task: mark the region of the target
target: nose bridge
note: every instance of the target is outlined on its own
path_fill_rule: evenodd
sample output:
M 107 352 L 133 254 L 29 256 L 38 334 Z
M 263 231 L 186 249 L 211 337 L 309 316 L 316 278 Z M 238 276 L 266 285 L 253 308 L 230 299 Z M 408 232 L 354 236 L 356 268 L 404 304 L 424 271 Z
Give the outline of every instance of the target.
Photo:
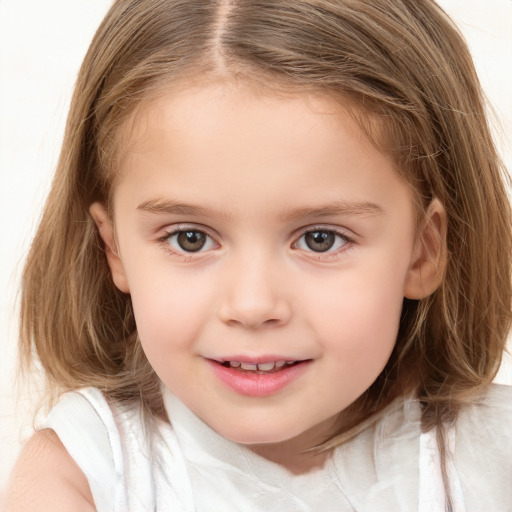
M 248 328 L 258 328 L 265 325 L 282 325 L 288 322 L 291 312 L 284 285 L 283 273 L 280 269 L 279 259 L 269 251 L 261 249 L 253 251 L 245 250 L 232 255 L 226 263 L 227 276 L 224 285 L 220 314 L 223 321 L 230 324 L 242 325 Z

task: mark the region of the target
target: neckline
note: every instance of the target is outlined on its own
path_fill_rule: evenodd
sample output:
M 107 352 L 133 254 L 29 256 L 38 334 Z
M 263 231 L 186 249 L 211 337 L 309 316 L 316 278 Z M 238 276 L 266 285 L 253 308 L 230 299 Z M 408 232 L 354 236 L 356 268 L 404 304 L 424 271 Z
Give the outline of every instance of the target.
M 220 463 L 225 466 L 230 466 L 237 471 L 243 471 L 260 480 L 267 480 L 267 484 L 272 484 L 277 476 L 279 480 L 295 481 L 299 485 L 304 481 L 321 480 L 334 471 L 333 456 L 328 457 L 323 466 L 314 468 L 310 471 L 298 474 L 291 472 L 287 468 L 256 453 L 245 446 L 223 437 L 197 416 L 178 398 L 166 388 L 163 391 L 164 404 L 174 430 L 186 457 L 190 460 L 200 457 L 202 462 Z
M 209 496 L 225 491 L 224 486 L 233 484 L 229 492 L 235 492 L 240 498 L 255 501 L 261 496 L 272 496 L 275 501 L 279 501 L 298 510 L 318 510 L 318 499 L 326 499 L 329 504 L 335 503 L 339 511 L 367 511 L 396 512 L 400 510 L 412 510 L 417 507 L 419 474 L 420 407 L 416 400 L 397 400 L 389 409 L 386 415 L 353 438 L 336 448 L 324 466 L 307 473 L 295 475 L 283 467 L 220 435 L 188 409 L 175 395 L 166 389 L 163 391 L 164 403 L 174 432 L 187 465 L 192 487 L 202 494 L 204 483 L 213 479 L 218 487 L 210 487 Z M 256 506 L 250 510 L 270 510 Z

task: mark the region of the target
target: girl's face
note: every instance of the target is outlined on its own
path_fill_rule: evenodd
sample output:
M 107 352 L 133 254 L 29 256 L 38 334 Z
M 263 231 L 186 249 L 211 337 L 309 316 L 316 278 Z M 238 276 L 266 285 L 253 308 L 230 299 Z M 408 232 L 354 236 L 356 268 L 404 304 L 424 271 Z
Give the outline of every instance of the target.
M 399 176 L 391 160 L 373 147 L 350 116 L 328 99 L 317 96 L 279 97 L 228 84 L 214 84 L 169 94 L 145 106 L 134 121 L 121 161 L 121 176 L 114 192 L 115 242 L 112 226 L 97 203 L 91 210 L 109 247 L 109 260 L 116 286 L 131 295 L 140 339 L 148 359 L 165 385 L 202 419 L 223 436 L 245 444 L 276 443 L 303 438 L 304 449 L 331 435 L 335 418 L 370 386 L 385 366 L 395 343 L 404 295 L 413 296 L 421 251 L 415 236 L 415 218 L 411 190 Z

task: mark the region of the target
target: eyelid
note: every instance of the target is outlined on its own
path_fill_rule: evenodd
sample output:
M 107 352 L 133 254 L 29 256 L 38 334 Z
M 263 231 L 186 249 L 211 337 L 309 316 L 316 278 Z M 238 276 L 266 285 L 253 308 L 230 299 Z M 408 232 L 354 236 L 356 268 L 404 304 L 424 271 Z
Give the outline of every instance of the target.
M 163 244 L 166 250 L 172 254 L 189 258 L 198 257 L 203 255 L 209 250 L 203 251 L 192 252 L 182 251 L 177 251 L 170 245 L 169 240 L 171 237 L 182 232 L 191 231 L 196 231 L 205 235 L 211 239 L 217 248 L 221 245 L 217 240 L 218 236 L 205 226 L 192 223 L 180 223 L 173 225 L 167 226 L 164 228 L 160 229 L 156 239 L 159 243 Z
M 343 227 L 330 225 L 326 224 L 315 224 L 307 226 L 301 228 L 295 232 L 294 238 L 298 239 L 305 234 L 310 232 L 319 231 L 325 231 L 332 232 L 352 242 L 355 242 L 357 238 L 357 235 L 347 228 Z
M 158 238 L 162 237 L 167 237 L 178 232 L 189 231 L 197 231 L 205 234 L 215 239 L 218 238 L 218 234 L 211 229 L 203 225 L 192 223 L 180 223 L 168 225 L 158 230 Z
M 300 251 L 309 257 L 315 260 L 328 260 L 336 257 L 352 248 L 356 242 L 357 236 L 347 229 L 342 227 L 322 224 L 317 224 L 315 225 L 305 226 L 296 232 L 292 246 L 292 248 Z M 297 245 L 301 238 L 308 233 L 314 232 L 319 231 L 331 232 L 345 240 L 345 244 L 341 247 L 333 251 L 317 252 L 310 250 L 310 251 L 298 248 Z

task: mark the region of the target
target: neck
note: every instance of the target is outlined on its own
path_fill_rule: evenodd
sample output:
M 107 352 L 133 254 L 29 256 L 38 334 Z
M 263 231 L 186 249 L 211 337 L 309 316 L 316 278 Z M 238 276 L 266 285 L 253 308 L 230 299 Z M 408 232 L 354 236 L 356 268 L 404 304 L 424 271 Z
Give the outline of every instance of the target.
M 303 474 L 323 467 L 333 450 L 326 450 L 322 451 L 312 448 L 319 445 L 324 442 L 336 431 L 336 427 L 338 422 L 338 418 L 330 418 L 329 420 L 313 427 L 307 431 L 295 437 L 281 442 L 264 444 L 249 445 L 248 448 L 255 453 L 270 461 L 282 466 L 294 474 Z
M 298 475 L 307 473 L 323 467 L 330 455 L 330 451 L 321 452 L 315 451 L 305 452 L 296 451 L 291 447 L 283 443 L 275 443 L 277 444 L 254 445 L 247 447 L 253 452 L 268 460 L 284 467 L 293 474 Z

